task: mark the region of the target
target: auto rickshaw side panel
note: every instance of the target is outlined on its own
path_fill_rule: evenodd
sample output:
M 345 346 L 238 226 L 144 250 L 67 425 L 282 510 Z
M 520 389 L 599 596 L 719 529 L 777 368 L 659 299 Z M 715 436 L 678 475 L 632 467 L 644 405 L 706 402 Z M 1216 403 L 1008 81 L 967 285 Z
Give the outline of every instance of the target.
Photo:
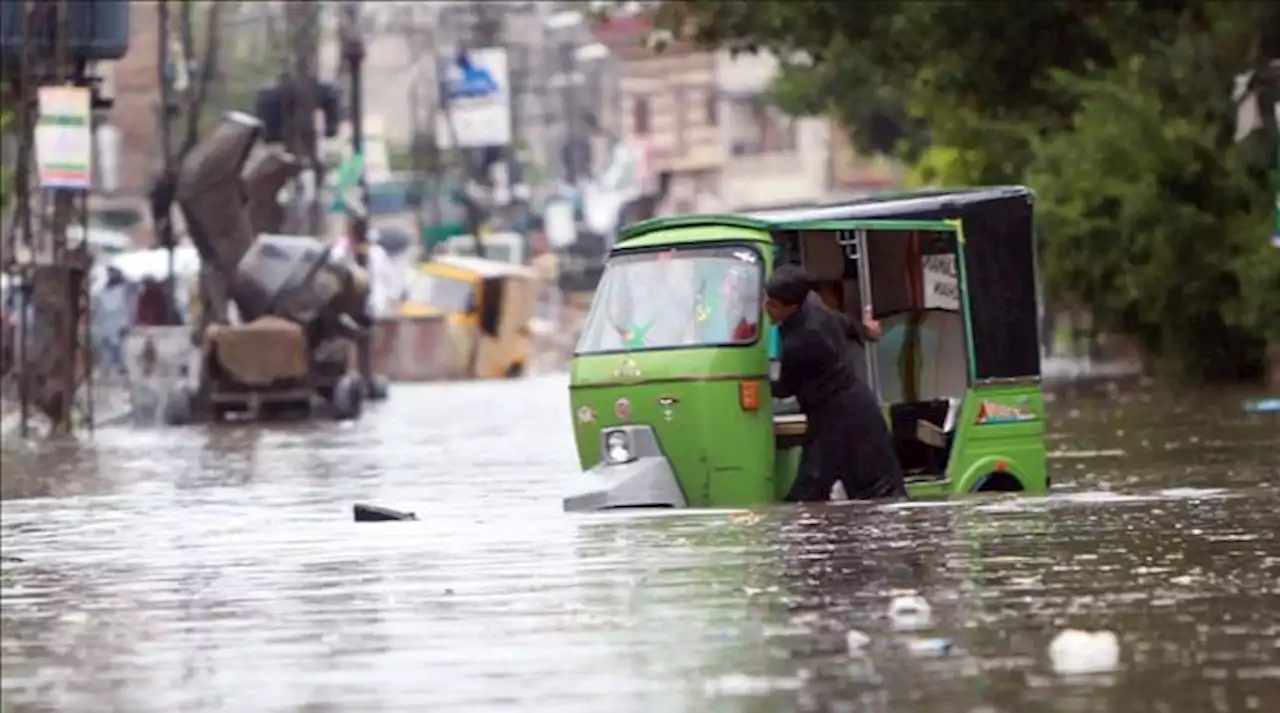
M 1046 414 L 1043 393 L 1038 383 L 995 383 L 975 385 L 967 394 L 957 424 L 957 433 L 948 468 L 951 493 L 962 493 L 983 490 L 1011 490 L 1015 484 L 1025 493 L 1042 494 L 1048 489 L 1047 456 L 1044 443 Z
M 734 348 L 685 349 L 579 356 L 573 361 L 570 395 L 580 462 L 585 471 L 601 462 L 599 432 L 613 426 L 642 425 L 651 427 L 680 484 L 689 505 L 737 507 L 766 504 L 776 499 L 773 477 L 774 446 L 772 412 L 768 400 L 766 358 L 763 349 L 754 345 Z

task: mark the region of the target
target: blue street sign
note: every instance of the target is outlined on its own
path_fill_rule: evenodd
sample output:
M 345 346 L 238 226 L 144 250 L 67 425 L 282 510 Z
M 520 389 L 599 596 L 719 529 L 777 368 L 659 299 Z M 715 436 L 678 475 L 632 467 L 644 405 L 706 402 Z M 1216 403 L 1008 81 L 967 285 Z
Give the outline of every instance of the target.
M 482 98 L 498 94 L 500 89 L 497 81 L 487 68 L 473 64 L 465 52 L 458 52 L 450 71 L 443 82 L 443 92 L 449 100 Z

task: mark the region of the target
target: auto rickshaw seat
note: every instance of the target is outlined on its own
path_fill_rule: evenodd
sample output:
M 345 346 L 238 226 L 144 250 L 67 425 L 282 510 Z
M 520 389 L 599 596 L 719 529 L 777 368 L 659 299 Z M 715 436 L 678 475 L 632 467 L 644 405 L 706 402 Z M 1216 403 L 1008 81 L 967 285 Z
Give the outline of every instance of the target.
M 908 474 L 924 474 L 940 476 L 944 474 L 954 440 L 955 431 L 949 422 L 954 404 L 950 399 L 943 398 L 890 405 L 889 412 L 890 429 L 895 449 L 904 472 Z

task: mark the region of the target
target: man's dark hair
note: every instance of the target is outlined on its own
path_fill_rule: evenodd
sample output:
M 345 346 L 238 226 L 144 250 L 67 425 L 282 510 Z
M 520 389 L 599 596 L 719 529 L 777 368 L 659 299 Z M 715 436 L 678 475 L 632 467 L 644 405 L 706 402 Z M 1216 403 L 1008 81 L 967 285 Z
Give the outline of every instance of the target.
M 814 278 L 802 267 L 795 265 L 787 264 L 776 268 L 765 284 L 765 292 L 771 298 L 787 305 L 801 305 L 809 293 L 814 287 Z

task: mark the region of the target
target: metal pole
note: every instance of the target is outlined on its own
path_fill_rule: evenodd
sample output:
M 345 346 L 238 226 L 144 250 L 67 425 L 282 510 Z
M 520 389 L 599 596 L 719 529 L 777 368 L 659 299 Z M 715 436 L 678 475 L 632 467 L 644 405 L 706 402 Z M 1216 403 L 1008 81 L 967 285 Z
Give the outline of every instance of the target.
M 353 155 L 363 156 L 364 146 L 363 111 L 363 80 L 362 73 L 365 48 L 359 28 L 360 2 L 347 1 L 343 6 L 344 31 L 343 48 L 349 84 L 349 121 L 351 137 L 351 148 Z M 366 211 L 350 211 L 348 215 L 350 233 L 358 265 L 366 268 L 368 264 L 367 234 L 368 224 Z M 360 184 L 362 194 L 368 189 L 362 174 Z
M 174 168 L 173 163 L 170 113 L 173 103 L 173 88 L 170 73 L 170 36 L 171 26 L 168 0 L 160 0 L 158 7 L 158 80 L 161 91 L 158 117 L 161 155 L 163 163 L 163 180 L 167 180 Z M 167 249 L 167 269 L 165 281 L 165 289 L 170 310 L 175 309 L 176 301 L 174 238 L 170 214 L 157 216 L 159 220 L 155 227 L 158 232 L 159 243 Z
M 562 41 L 559 46 L 559 63 L 561 79 L 561 97 L 563 117 L 564 137 L 562 148 L 562 159 L 564 163 L 566 182 L 576 188 L 578 187 L 577 158 L 578 146 L 574 143 L 577 137 L 576 126 L 574 85 L 577 72 L 573 45 L 567 41 Z
M 363 157 L 364 146 L 363 121 L 363 61 L 365 54 L 365 46 L 360 27 L 361 3 L 357 0 L 346 0 L 342 6 L 342 49 L 348 75 L 349 85 L 351 147 L 353 155 Z M 369 265 L 368 224 L 368 188 L 362 171 L 358 184 L 361 195 L 360 210 L 348 210 L 349 238 L 358 265 L 367 270 Z M 370 330 L 366 330 L 357 341 L 357 368 L 367 390 L 372 388 L 373 381 Z M 368 275 L 370 286 L 376 276 Z

